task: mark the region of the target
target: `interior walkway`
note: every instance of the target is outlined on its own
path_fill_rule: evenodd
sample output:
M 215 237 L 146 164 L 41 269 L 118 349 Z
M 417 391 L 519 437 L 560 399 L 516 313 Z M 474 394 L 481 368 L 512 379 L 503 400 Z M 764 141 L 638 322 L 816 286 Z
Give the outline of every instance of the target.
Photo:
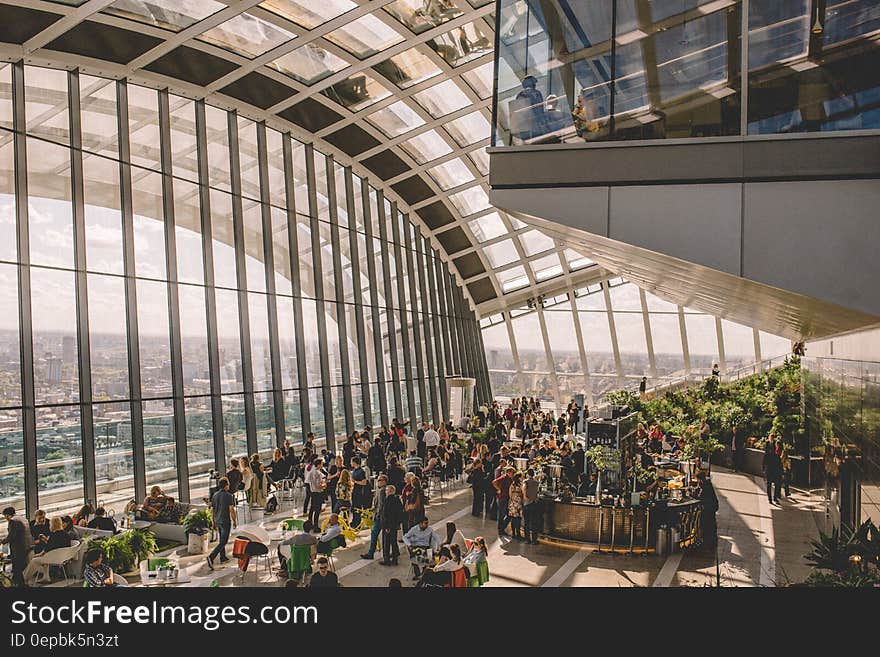
M 803 580 L 810 571 L 802 558 L 825 522 L 823 497 L 792 490 L 793 497 L 771 507 L 763 490 L 763 480 L 715 467 L 711 476 L 720 500 L 718 566 L 711 552 L 678 553 L 665 557 L 599 552 L 592 545 L 580 548 L 544 540 L 535 547 L 508 538 L 498 539 L 495 521 L 470 516 L 471 492 L 462 482 L 445 491 L 442 500 L 437 494 L 428 508 L 429 519 L 442 538 L 446 521 L 454 521 L 468 538 L 483 535 L 489 545 L 490 587 L 684 586 L 764 586 L 775 586 Z M 378 556 L 373 562 L 361 559 L 369 537 L 363 532 L 356 542 L 334 553 L 336 569 L 343 586 L 385 587 L 392 576 L 411 586 L 411 570 L 404 550 L 398 567 L 380 566 Z M 210 586 L 215 579 L 220 586 L 283 586 L 285 581 L 254 561 L 244 577 L 240 577 L 234 559 L 222 567 L 215 562 L 215 572 L 208 569 L 204 556 L 185 556 L 186 546 L 171 551 L 193 578 L 187 586 Z M 264 517 L 255 509 L 253 523 L 262 525 L 275 539 L 280 537 L 276 526 L 284 517 L 301 517 L 301 500 L 295 505 L 285 501 L 276 515 Z M 271 567 L 278 568 L 273 542 Z

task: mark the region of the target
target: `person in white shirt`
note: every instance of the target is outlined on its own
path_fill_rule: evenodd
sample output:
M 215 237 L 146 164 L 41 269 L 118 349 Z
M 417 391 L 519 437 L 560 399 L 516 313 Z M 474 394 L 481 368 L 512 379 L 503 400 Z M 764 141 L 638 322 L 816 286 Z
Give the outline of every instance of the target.
M 429 525 L 429 520 L 425 516 L 420 522 L 409 529 L 403 537 L 403 541 L 409 550 L 414 573 L 414 579 L 418 579 L 421 573 L 420 566 L 426 565 L 428 561 L 426 551 L 428 548 L 436 550 L 440 547 L 441 540 L 438 534 Z
M 317 552 L 327 554 L 332 552 L 331 543 L 334 539 L 338 539 L 341 535 L 341 527 L 339 523 L 339 519 L 338 514 L 332 513 L 329 517 L 328 522 L 328 526 L 318 539 Z
M 440 437 L 432 422 L 427 430 L 424 435 L 424 441 L 426 448 L 430 450 L 431 447 L 437 447 L 440 443 Z
M 323 471 L 323 459 L 318 458 L 313 462 L 311 470 L 307 471 L 306 482 L 309 486 L 310 494 L 310 502 L 309 519 L 315 532 L 320 532 L 319 516 L 324 501 L 326 485 L 326 476 Z

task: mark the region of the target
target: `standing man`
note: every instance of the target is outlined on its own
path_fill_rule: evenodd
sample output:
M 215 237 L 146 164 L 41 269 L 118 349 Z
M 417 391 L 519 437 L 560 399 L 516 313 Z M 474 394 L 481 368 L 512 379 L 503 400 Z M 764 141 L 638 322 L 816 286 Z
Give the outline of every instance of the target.
M 717 523 L 716 516 L 719 506 L 717 495 L 711 482 L 707 477 L 705 471 L 700 471 L 697 476 L 700 487 L 700 494 L 699 498 L 703 505 L 702 516 L 702 532 L 703 544 L 710 549 L 714 549 L 717 545 Z
M 506 527 L 509 520 L 508 515 L 509 491 L 512 480 L 516 470 L 512 467 L 505 467 L 502 471 L 501 475 L 493 481 L 493 486 L 496 492 L 497 508 L 497 524 L 499 537 L 503 536 L 507 536 Z
M 539 488 L 539 481 L 535 478 L 533 469 L 529 468 L 526 473 L 526 477 L 523 482 L 523 508 L 525 539 L 529 543 L 534 545 L 537 544 L 537 536 L 542 524 L 541 519 L 542 509 L 538 498 Z
M 218 544 L 207 558 L 208 568 L 214 570 L 213 563 L 215 558 L 220 557 L 220 562 L 225 563 L 228 559 L 225 552 L 225 547 L 228 541 L 232 528 L 237 526 L 237 519 L 234 496 L 229 492 L 230 481 L 224 476 L 218 481 L 219 489 L 212 498 L 211 503 L 213 524 L 219 533 Z
M 381 518 L 386 496 L 387 476 L 383 474 L 378 476 L 376 484 L 376 489 L 373 498 L 372 506 L 373 516 L 373 525 L 371 529 L 370 542 L 367 552 L 359 556 L 364 559 L 373 560 L 380 532 L 382 528 Z
M 361 463 L 361 458 L 356 456 L 351 459 L 352 466 L 351 477 L 353 486 L 352 497 L 352 524 L 356 526 L 360 523 L 360 517 L 359 509 L 365 509 L 370 502 L 370 488 L 366 473 Z
M 480 517 L 483 511 L 486 483 L 486 474 L 483 468 L 482 460 L 476 458 L 472 469 L 467 478 L 467 482 L 472 489 L 473 494 L 472 513 L 473 517 Z M 490 500 L 486 499 L 485 507 L 488 515 L 490 508 Z
M 646 376 L 643 376 L 640 382 L 639 387 L 639 391 L 640 398 L 643 402 L 646 397 L 646 392 L 647 380 Z
M 428 427 L 424 434 L 424 444 L 428 452 L 430 452 L 431 448 L 435 448 L 439 446 L 440 442 L 440 437 L 438 432 L 436 431 L 433 422 Z
M 400 498 L 396 493 L 396 488 L 392 485 L 388 485 L 385 490 L 385 500 L 382 507 L 381 518 L 383 559 L 380 564 L 388 566 L 398 564 L 399 554 L 399 548 L 397 542 L 397 532 L 404 516 L 403 506 Z
M 323 466 L 323 459 L 319 458 L 313 462 L 313 466 L 307 475 L 307 481 L 310 491 L 310 499 L 309 520 L 313 527 L 313 531 L 320 532 L 319 516 L 323 505 L 327 483 L 326 477 L 322 470 Z
M 3 515 L 7 521 L 7 536 L 1 542 L 10 546 L 10 555 L 12 563 L 12 574 L 13 584 L 18 587 L 25 587 L 24 572 L 31 557 L 34 544 L 29 524 L 20 517 L 15 517 L 15 508 L 10 506 L 3 509 Z

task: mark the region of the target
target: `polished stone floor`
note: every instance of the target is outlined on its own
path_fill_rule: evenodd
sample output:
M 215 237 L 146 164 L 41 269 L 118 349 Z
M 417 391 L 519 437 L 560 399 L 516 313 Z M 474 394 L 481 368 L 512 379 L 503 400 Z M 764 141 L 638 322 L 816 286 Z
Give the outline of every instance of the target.
M 718 564 L 712 552 L 679 553 L 668 556 L 599 552 L 593 547 L 578 547 L 543 540 L 537 547 L 506 538 L 499 539 L 494 521 L 470 516 L 471 491 L 461 483 L 433 497 L 427 513 L 432 525 L 443 536 L 446 521 L 455 521 L 466 537 L 484 536 L 489 546 L 490 586 L 494 587 L 683 586 L 763 586 L 774 586 L 803 580 L 810 571 L 801 558 L 826 522 L 823 496 L 792 490 L 792 498 L 782 500 L 781 505 L 771 505 L 764 492 L 762 479 L 715 468 L 712 477 L 720 502 Z M 383 567 L 377 560 L 365 561 L 358 556 L 365 551 L 368 538 L 365 531 L 355 543 L 335 552 L 335 566 L 343 587 L 385 587 L 391 577 L 397 577 L 408 587 L 412 582 L 409 561 L 402 555 L 398 567 Z M 191 576 L 191 586 L 255 586 L 284 586 L 284 580 L 278 577 L 273 540 L 271 570 L 254 562 L 242 577 L 233 560 L 211 572 L 202 557 L 186 556 L 184 547 L 171 552 Z M 256 509 L 249 522 L 263 526 L 276 539 L 278 523 L 285 517 L 301 517 L 301 500 L 294 504 L 286 501 L 275 515 L 265 517 Z

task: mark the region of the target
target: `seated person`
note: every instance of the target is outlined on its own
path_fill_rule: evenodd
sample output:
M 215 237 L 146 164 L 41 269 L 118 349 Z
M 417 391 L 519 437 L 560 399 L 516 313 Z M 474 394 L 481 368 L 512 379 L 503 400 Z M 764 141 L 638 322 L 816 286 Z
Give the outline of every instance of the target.
M 113 519 L 106 516 L 106 511 L 104 507 L 100 507 L 95 510 L 95 517 L 87 524 L 88 528 L 96 529 L 104 531 L 110 531 L 115 534 L 117 531 L 117 527 L 115 522 Z
M 40 535 L 39 540 L 35 542 L 34 549 L 35 555 L 30 561 L 25 569 L 23 576 L 27 586 L 35 585 L 37 573 L 44 567 L 44 562 L 43 557 L 54 549 L 71 547 L 71 538 L 64 529 L 61 518 L 55 517 L 50 522 L 50 531 L 48 536 L 44 535 Z
M 427 517 L 423 517 L 418 524 L 410 528 L 403 536 L 403 541 L 410 552 L 410 556 L 413 561 L 414 579 L 420 577 L 420 569 L 417 561 L 424 562 L 424 551 L 429 548 L 436 550 L 440 547 L 441 540 L 435 531 L 429 525 L 429 521 Z M 413 558 L 418 555 L 422 558 Z
M 103 563 L 103 551 L 97 547 L 89 550 L 86 554 L 85 559 L 86 564 L 83 575 L 85 581 L 89 587 L 104 587 L 127 586 L 127 583 L 123 584 L 123 580 L 116 579 L 111 568 Z
M 85 527 L 87 525 L 89 518 L 93 512 L 93 507 L 89 504 L 85 504 L 80 509 L 72 518 L 73 525 Z
M 337 574 L 329 570 L 329 560 L 323 556 L 318 558 L 317 563 L 318 571 L 311 576 L 308 587 L 339 587 Z
M 590 497 L 596 495 L 596 491 L 598 476 L 596 472 L 592 472 L 589 476 L 583 473 L 580 475 L 579 484 L 577 491 L 577 497 Z
M 446 522 L 446 539 L 443 545 L 448 546 L 457 546 L 462 554 L 467 552 L 467 540 L 454 522 Z
M 462 559 L 462 564 L 468 566 L 474 566 L 481 562 L 487 561 L 488 549 L 484 537 L 480 536 L 475 538 L 470 550 Z
M 153 486 L 150 491 L 150 495 L 146 497 L 140 509 L 139 514 L 141 519 L 162 522 L 178 522 L 180 515 L 179 505 L 175 502 L 173 498 L 164 494 L 159 486 Z
M 404 464 L 406 472 L 411 472 L 420 475 L 422 466 L 422 459 L 417 454 L 416 450 L 412 450 L 409 455 L 405 460 Z
M 684 446 L 684 441 L 682 437 L 677 437 L 674 442 L 670 447 L 669 452 L 670 455 L 680 455 L 683 450 Z
M 312 534 L 312 526 L 310 522 L 306 521 L 298 532 L 293 536 L 282 541 L 279 545 L 277 551 L 280 567 L 283 571 L 287 571 L 287 559 L 282 554 L 280 547 L 282 545 L 306 545 L 310 546 L 311 561 L 314 562 L 317 552 L 318 538 Z
M 334 549 L 330 543 L 337 538 L 337 547 L 346 547 L 345 538 L 342 535 L 342 529 L 339 523 L 339 517 L 337 513 L 332 513 L 329 517 L 327 526 L 325 530 L 318 539 L 317 552 L 323 554 L 329 554 Z
M 40 536 L 48 536 L 50 532 L 50 524 L 45 512 L 42 510 L 38 510 L 35 514 L 34 518 L 30 523 L 30 529 L 33 540 L 36 544 Z
M 71 540 L 79 540 L 79 534 L 76 529 L 71 517 L 66 515 L 61 517 L 62 525 L 65 532 L 67 533 Z
M 461 566 L 452 556 L 451 550 L 447 547 L 442 547 L 439 552 L 438 560 L 436 564 L 427 566 L 424 568 L 417 586 L 443 586 L 450 585 L 452 581 L 451 573 L 456 570 L 460 570 Z

